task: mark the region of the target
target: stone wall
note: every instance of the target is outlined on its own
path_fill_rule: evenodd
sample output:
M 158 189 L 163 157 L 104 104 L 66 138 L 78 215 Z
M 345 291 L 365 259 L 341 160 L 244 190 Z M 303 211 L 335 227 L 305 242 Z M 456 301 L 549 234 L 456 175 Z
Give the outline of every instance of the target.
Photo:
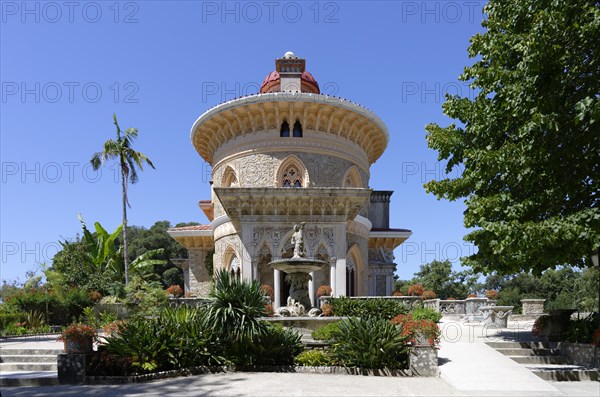
M 600 347 L 596 347 L 590 344 L 579 344 L 575 343 L 559 342 L 558 346 L 561 355 L 566 357 L 570 364 L 584 366 L 592 368 L 596 368 L 600 367 Z

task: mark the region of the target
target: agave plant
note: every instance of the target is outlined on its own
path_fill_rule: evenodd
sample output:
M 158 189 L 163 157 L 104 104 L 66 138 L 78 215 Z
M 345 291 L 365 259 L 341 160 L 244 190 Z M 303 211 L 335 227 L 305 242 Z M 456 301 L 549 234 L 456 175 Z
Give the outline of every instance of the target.
M 247 282 L 232 276 L 224 270 L 218 270 L 215 276 L 214 286 L 209 295 L 213 300 L 209 307 L 206 318 L 216 331 L 231 342 L 239 341 L 243 339 L 253 340 L 265 333 L 266 325 L 259 318 L 266 316 L 265 305 L 268 303 L 258 281 Z
M 339 330 L 332 333 L 332 359 L 343 366 L 372 369 L 401 369 L 408 367 L 408 336 L 402 335 L 402 326 L 392 325 L 389 321 L 372 318 L 366 319 L 356 318 L 350 318 L 339 323 Z

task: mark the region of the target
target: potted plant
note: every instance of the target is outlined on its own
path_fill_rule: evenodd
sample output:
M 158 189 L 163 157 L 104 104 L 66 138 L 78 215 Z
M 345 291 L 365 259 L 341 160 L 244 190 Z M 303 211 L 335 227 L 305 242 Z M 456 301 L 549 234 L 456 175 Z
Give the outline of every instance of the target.
M 92 326 L 80 323 L 73 323 L 66 327 L 58 338 L 59 341 L 64 341 L 64 350 L 68 353 L 91 353 L 93 350 L 93 344 L 97 339 L 98 336 L 96 328 Z
M 328 285 L 321 285 L 317 290 L 317 298 L 319 298 L 323 296 L 331 296 L 332 290 L 332 288 Z

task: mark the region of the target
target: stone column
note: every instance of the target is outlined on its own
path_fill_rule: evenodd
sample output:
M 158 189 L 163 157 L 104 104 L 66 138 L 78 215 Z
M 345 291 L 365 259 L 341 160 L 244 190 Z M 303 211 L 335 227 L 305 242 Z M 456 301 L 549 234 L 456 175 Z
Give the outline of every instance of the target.
M 331 257 L 333 258 L 330 258 L 330 280 L 332 291 L 331 295 L 334 297 L 338 296 L 337 295 L 336 273 L 336 266 L 337 260 L 335 257 Z
M 274 296 L 273 309 L 276 311 L 280 306 L 279 301 L 280 303 L 281 294 L 280 287 L 281 289 L 280 276 L 281 278 L 280 273 L 281 271 L 277 269 L 273 269 L 274 281 Z
M 339 257 L 336 262 L 336 292 L 335 296 L 337 297 L 342 296 L 347 296 L 346 287 L 346 258 L 340 259 Z
M 188 249 L 189 258 L 188 261 L 189 265 L 188 280 L 188 284 L 189 292 L 195 296 L 207 296 L 211 287 L 212 275 L 209 275 L 205 265 L 205 260 L 207 253 L 207 249 L 198 248 Z
M 315 272 L 313 271 L 314 272 L 310 272 L 311 279 L 310 280 L 308 284 L 309 294 L 309 295 L 311 302 L 311 306 L 313 307 L 317 306 L 315 304 L 315 291 L 314 284 Z
M 336 291 L 335 296 L 347 296 L 346 285 L 346 260 L 347 248 L 346 223 L 336 225 L 335 232 L 336 256 L 337 256 L 336 267 Z

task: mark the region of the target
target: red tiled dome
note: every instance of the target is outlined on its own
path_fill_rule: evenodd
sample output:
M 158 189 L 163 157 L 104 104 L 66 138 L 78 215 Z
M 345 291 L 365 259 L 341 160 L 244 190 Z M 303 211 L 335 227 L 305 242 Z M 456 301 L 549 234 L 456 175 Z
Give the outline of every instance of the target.
M 276 92 L 280 91 L 280 77 L 279 72 L 275 71 L 271 71 L 264 79 L 260 89 L 260 93 Z M 309 72 L 303 71 L 301 77 L 301 92 L 320 94 L 320 90 L 317 82 L 315 78 Z

